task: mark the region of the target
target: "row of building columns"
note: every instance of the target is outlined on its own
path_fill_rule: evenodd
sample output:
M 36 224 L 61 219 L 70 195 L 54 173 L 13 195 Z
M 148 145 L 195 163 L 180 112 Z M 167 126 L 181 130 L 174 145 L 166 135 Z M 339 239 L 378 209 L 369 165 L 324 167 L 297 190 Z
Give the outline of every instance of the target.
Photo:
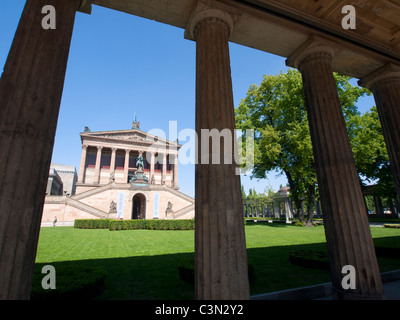
M 82 4 L 82 0 L 31 0 L 26 3 L 0 82 L 0 183 L 0 299 L 29 299 L 45 192 L 75 15 Z M 338 298 L 383 298 L 384 295 L 362 195 L 332 73 L 332 59 L 335 53 L 329 45 L 314 46 L 314 42 L 302 47 L 287 60 L 288 65 L 299 68 L 303 77 L 305 96 L 317 173 L 333 282 Z M 196 164 L 195 171 L 196 220 L 195 241 L 195 294 L 197 299 L 249 299 L 249 290 L 240 180 L 234 164 Z M 217 10 L 205 10 L 192 17 L 190 29 L 196 42 L 196 131 L 201 145 L 201 129 L 235 129 L 235 124 L 228 40 L 233 27 L 232 19 L 225 13 Z M 399 188 L 399 129 L 400 78 L 397 67 L 391 67 L 388 77 L 373 74 L 370 81 L 363 82 L 371 85 L 380 115 L 398 192 Z M 41 11 L 44 5 L 54 5 L 57 13 L 57 30 L 44 30 L 41 25 Z M 341 287 L 342 268 L 345 264 L 356 267 L 357 289 L 344 291 Z
M 79 170 L 78 183 L 84 183 L 85 169 L 86 169 L 87 145 L 82 145 L 82 150 L 80 166 Z M 93 184 L 100 184 L 100 173 L 101 155 L 103 147 L 101 146 L 97 146 L 96 160 L 95 167 L 94 175 L 94 179 Z M 176 189 L 178 186 L 178 155 L 169 154 L 170 157 L 173 157 L 173 162 L 174 166 L 173 173 L 173 185 Z M 124 172 L 124 180 L 128 180 L 129 164 L 129 159 L 130 153 L 134 150 L 125 149 Z M 166 181 L 167 161 L 167 153 L 162 153 L 162 181 Z M 116 154 L 117 148 L 111 148 L 110 174 L 115 172 L 115 164 Z M 154 174 L 155 154 L 154 152 L 150 152 L 151 157 L 150 162 L 150 173 L 149 171 L 150 179 Z

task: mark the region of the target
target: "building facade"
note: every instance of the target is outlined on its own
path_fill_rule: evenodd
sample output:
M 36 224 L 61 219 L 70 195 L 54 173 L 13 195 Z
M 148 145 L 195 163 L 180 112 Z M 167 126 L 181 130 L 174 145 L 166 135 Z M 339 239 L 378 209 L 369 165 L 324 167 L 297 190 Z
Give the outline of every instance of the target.
M 134 121 L 132 129 L 126 130 L 91 132 L 87 129 L 80 134 L 82 143 L 82 152 L 78 178 L 75 184 L 75 194 L 69 193 L 46 196 L 42 220 L 43 226 L 52 224 L 56 218 L 58 225 L 72 225 L 75 219 L 100 219 L 105 218 L 128 219 L 189 219 L 194 218 L 194 199 L 178 191 L 178 155 L 181 145 L 175 142 L 165 140 L 140 130 L 138 122 Z
M 77 175 L 76 170 L 74 166 L 52 163 L 51 162 L 46 192 L 46 195 L 61 195 L 65 194 L 70 195 L 74 195 L 76 190 Z

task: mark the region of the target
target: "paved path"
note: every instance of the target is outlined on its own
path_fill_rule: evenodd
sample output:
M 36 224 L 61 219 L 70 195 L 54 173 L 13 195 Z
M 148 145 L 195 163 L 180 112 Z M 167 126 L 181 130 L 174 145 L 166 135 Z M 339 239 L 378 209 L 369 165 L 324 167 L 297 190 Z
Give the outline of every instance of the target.
M 333 300 L 333 295 L 331 283 L 325 283 L 316 285 L 280 291 L 257 295 L 251 297 L 252 300 Z M 400 269 L 392 271 L 381 273 L 385 294 L 387 300 L 400 300 Z

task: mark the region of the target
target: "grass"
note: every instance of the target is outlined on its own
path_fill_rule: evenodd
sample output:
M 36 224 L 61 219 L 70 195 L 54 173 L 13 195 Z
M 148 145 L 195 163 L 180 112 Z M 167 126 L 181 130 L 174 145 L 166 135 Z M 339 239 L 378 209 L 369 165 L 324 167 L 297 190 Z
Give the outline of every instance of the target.
M 193 299 L 193 286 L 179 279 L 178 266 L 181 260 L 193 257 L 194 247 L 194 231 L 174 231 L 142 230 L 120 231 L 76 229 L 69 227 L 41 228 L 36 262 L 38 266 L 45 264 L 53 264 L 57 271 L 57 266 L 72 268 L 79 266 L 98 267 L 106 272 L 105 289 L 97 299 Z M 246 240 L 248 251 L 248 259 L 254 267 L 256 280 L 251 287 L 251 295 L 326 282 L 330 281 L 329 271 L 304 268 L 289 263 L 289 253 L 298 250 L 326 250 L 324 230 L 322 226 L 310 228 L 297 227 L 284 224 L 258 224 L 246 225 Z M 381 246 L 400 247 L 400 229 L 376 228 L 370 228 L 375 242 Z M 377 258 L 382 272 L 400 268 L 400 259 Z

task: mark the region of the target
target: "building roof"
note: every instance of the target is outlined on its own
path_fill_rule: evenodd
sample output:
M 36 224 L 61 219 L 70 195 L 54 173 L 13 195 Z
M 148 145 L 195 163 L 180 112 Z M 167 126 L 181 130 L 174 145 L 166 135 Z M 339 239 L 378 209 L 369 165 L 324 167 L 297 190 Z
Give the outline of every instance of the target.
M 68 172 L 75 172 L 76 174 L 76 170 L 75 166 L 69 165 L 59 164 L 55 163 L 51 163 L 50 168 L 51 169 L 53 169 L 57 171 Z
M 287 58 L 299 47 L 312 37 L 317 36 L 334 42 L 338 52 L 333 62 L 333 71 L 357 78 L 363 78 L 388 63 L 398 64 L 400 59 L 400 0 L 316 0 L 312 1 L 296 0 L 180 0 L 169 1 L 161 0 L 92 0 L 93 4 L 98 5 L 175 26 L 184 29 L 186 39 L 193 39 L 190 29 L 191 18 L 198 12 L 207 8 L 218 8 L 230 15 L 234 23 L 234 27 L 229 41 Z M 352 5 L 356 10 L 357 25 L 355 30 L 347 30 L 342 27 L 342 21 L 345 16 L 341 11 L 345 5 Z

